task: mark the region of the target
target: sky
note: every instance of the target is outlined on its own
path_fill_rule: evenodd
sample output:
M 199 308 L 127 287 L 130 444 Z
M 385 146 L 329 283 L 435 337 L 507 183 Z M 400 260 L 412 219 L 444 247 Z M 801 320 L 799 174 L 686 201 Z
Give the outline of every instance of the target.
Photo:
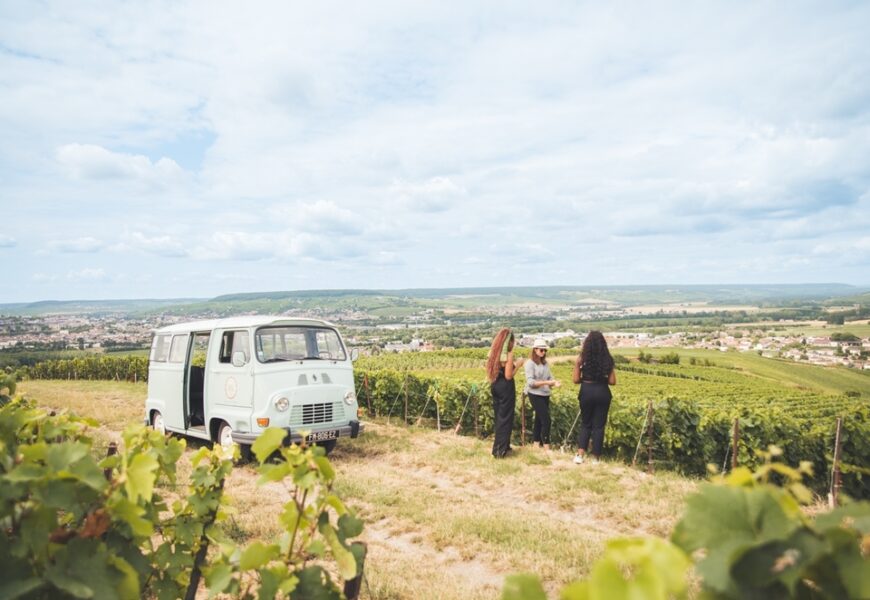
M 308 289 L 719 283 L 870 283 L 870 2 L 401 2 L 85 2 L 0 0 L 0 262 L 5 279 L 0 302 L 72 299 L 210 297 L 226 293 Z

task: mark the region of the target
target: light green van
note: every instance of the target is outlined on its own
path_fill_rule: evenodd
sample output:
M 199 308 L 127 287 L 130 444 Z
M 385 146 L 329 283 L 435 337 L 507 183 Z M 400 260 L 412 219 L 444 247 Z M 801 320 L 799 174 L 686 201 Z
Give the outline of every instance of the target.
M 336 326 L 324 321 L 273 316 L 246 316 L 178 324 L 155 330 L 150 357 L 148 389 L 145 410 L 145 421 L 155 429 L 215 441 L 227 447 L 236 442 L 245 451 L 267 427 L 280 427 L 287 431 L 286 441 L 318 443 L 331 451 L 340 437 L 356 437 L 363 431 L 354 385 L 352 362 L 357 356 L 356 350 L 349 354 Z

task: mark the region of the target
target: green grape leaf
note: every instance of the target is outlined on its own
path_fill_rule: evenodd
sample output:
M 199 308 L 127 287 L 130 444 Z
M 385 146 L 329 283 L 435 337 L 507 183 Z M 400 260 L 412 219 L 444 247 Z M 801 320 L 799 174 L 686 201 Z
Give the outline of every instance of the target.
M 339 569 L 339 573 L 343 579 L 348 580 L 356 576 L 357 566 L 356 561 L 352 553 L 339 540 L 335 530 L 328 521 L 319 525 L 320 532 L 326 540 L 332 552 Z
M 233 571 L 230 565 L 222 563 L 203 568 L 203 573 L 205 577 L 206 586 L 209 590 L 209 597 L 213 597 L 218 594 L 223 592 L 229 587 L 232 582 L 233 576 Z
M 133 503 L 125 498 L 120 498 L 107 505 L 112 516 L 128 524 L 135 535 L 140 536 L 150 536 L 153 532 L 153 523 L 142 516 L 145 515 L 145 509 Z
M 59 444 L 51 444 L 47 450 L 45 458 L 46 464 L 52 471 L 63 471 L 70 465 L 80 460 L 88 455 L 88 446 L 79 442 L 63 442 Z
M 788 540 L 782 541 L 778 540 L 747 548 L 745 552 L 735 557 L 731 571 L 737 586 L 743 590 L 746 595 L 753 595 L 768 586 L 785 585 L 793 596 L 796 587 L 803 578 L 804 567 L 813 562 L 826 551 L 824 542 L 807 529 L 799 529 Z
M 270 427 L 260 435 L 254 443 L 251 448 L 257 459 L 261 463 L 265 463 L 271 454 L 281 447 L 287 434 L 285 430 L 275 427 Z
M 324 456 L 317 456 L 313 459 L 317 466 L 320 471 L 323 478 L 328 482 L 329 482 L 335 479 L 335 472 L 329 460 Z
M 547 598 L 540 580 L 537 575 L 527 574 L 516 574 L 506 577 L 502 592 L 502 600 L 547 600 Z
M 239 563 L 239 568 L 244 571 L 254 569 L 258 569 L 267 564 L 278 556 L 279 550 L 278 545 L 266 545 L 258 541 L 252 543 L 242 552 Z
M 76 538 L 56 553 L 53 562 L 49 564 L 45 572 L 46 579 L 57 588 L 77 598 L 113 599 L 119 597 L 116 586 L 122 578 L 110 563 L 111 555 L 108 554 L 104 545 L 95 541 Z
M 346 539 L 355 537 L 361 534 L 364 526 L 362 521 L 351 514 L 348 513 L 341 516 L 338 521 L 339 532 L 341 536 Z
M 25 596 L 45 585 L 42 579 L 36 578 L 14 580 L 5 584 L 0 585 L 0 598 L 11 600 Z
M 260 475 L 259 483 L 282 481 L 290 472 L 291 467 L 287 462 L 283 461 L 276 464 L 270 464 L 266 463 L 261 465 L 258 470 L 261 476 Z
M 591 597 L 589 587 L 589 583 L 586 581 L 576 581 L 563 588 L 560 594 L 560 600 L 590 600 Z
M 335 587 L 324 570 L 318 566 L 311 566 L 296 572 L 298 580 L 290 596 L 292 600 L 338 600 L 342 597 L 339 592 Z
M 159 463 L 153 456 L 140 454 L 135 456 L 130 463 L 126 472 L 125 489 L 128 495 L 133 502 L 137 502 L 140 498 L 149 502 L 153 494 L 153 489 L 157 474 Z
M 107 487 L 108 483 L 102 470 L 91 460 L 80 460 L 70 467 L 69 473 L 84 484 L 97 491 L 101 491 Z
M 115 555 L 108 555 L 108 562 L 121 573 L 121 578 L 117 586 L 118 595 L 121 600 L 135 600 L 140 598 L 140 588 L 138 574 L 131 564 L 122 558 Z

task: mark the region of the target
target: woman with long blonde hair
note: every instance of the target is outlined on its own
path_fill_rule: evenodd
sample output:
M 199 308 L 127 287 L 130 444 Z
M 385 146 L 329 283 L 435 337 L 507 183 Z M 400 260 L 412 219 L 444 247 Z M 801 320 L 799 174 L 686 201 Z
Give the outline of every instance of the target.
M 497 458 L 502 458 L 511 451 L 510 443 L 515 411 L 516 391 L 514 377 L 517 366 L 514 362 L 514 336 L 510 329 L 504 327 L 496 335 L 491 345 L 486 365 L 487 377 L 490 382 L 494 413 L 494 439 L 492 455 Z

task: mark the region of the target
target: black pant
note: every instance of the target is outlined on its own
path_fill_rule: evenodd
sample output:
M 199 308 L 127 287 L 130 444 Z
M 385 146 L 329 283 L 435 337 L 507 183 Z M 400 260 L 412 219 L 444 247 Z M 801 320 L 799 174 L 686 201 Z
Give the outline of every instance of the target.
M 601 456 L 605 427 L 612 397 L 608 383 L 596 383 L 582 382 L 579 395 L 581 424 L 578 439 L 578 448 L 586 451 L 591 436 L 592 445 L 591 452 L 594 456 Z
M 535 414 L 533 429 L 533 443 L 550 444 L 550 430 L 551 426 L 550 409 L 550 396 L 541 395 L 529 393 L 528 396 Z
M 510 443 L 515 414 L 515 406 L 516 394 L 514 381 L 500 377 L 491 387 L 494 412 L 494 440 L 492 452 L 493 456 L 500 458 L 505 456 L 510 447 Z

